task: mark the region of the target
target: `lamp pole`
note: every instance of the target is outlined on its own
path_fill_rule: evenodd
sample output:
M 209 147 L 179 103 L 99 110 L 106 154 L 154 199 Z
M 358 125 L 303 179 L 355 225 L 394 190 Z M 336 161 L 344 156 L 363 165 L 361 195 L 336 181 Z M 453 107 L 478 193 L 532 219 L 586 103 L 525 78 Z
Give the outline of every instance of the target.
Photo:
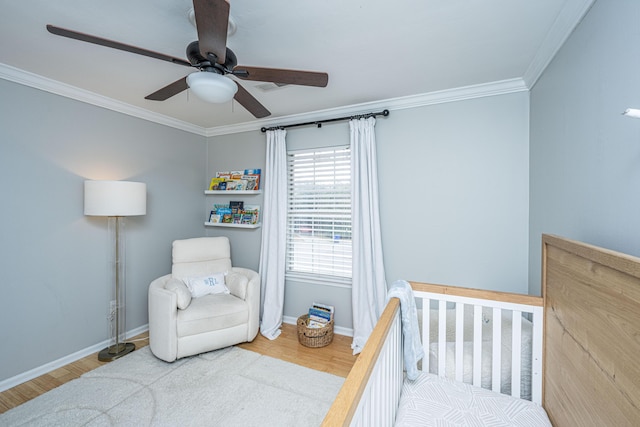
M 98 353 L 98 360 L 103 361 L 111 361 L 123 356 L 135 350 L 135 344 L 125 342 L 126 309 L 125 302 L 126 296 L 124 216 L 137 216 L 146 214 L 146 184 L 137 182 L 121 181 L 94 181 L 86 180 L 84 191 L 84 215 L 108 217 L 109 235 L 113 238 L 112 242 L 113 246 L 111 253 L 113 257 L 115 297 L 115 313 L 110 302 L 110 336 L 109 345 Z M 112 324 L 115 323 L 115 332 Z

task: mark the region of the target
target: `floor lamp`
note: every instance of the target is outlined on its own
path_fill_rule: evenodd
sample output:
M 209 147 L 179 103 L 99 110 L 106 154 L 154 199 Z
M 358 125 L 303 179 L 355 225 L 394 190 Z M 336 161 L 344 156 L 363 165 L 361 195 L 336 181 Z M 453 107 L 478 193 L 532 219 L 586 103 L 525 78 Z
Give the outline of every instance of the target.
M 84 214 L 90 216 L 108 216 L 110 234 L 113 241 L 112 254 L 114 274 L 115 307 L 111 307 L 110 343 L 108 347 L 99 352 L 98 357 L 99 361 L 111 361 L 130 353 L 135 349 L 135 344 L 124 342 L 126 333 L 125 301 L 126 297 L 124 217 L 146 215 L 146 184 L 137 182 L 121 181 L 84 181 Z

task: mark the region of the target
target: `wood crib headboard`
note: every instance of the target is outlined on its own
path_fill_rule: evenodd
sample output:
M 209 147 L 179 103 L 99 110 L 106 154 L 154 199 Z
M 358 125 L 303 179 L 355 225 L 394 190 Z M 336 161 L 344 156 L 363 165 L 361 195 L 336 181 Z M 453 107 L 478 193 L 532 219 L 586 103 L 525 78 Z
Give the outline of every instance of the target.
M 555 236 L 543 235 L 542 278 L 542 290 L 545 301 L 544 384 L 543 404 L 554 426 L 640 426 L 640 258 L 635 257 Z

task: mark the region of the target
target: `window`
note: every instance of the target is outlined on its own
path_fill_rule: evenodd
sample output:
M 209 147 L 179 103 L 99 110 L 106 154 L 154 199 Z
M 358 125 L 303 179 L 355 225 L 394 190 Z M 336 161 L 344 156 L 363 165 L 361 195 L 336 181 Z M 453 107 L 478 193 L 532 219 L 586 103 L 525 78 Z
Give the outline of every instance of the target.
M 349 147 L 331 147 L 313 150 L 293 151 L 288 152 L 288 204 L 286 274 L 294 273 L 332 276 L 338 281 L 351 278 L 352 264 L 351 225 L 351 180 L 350 176 L 351 156 Z

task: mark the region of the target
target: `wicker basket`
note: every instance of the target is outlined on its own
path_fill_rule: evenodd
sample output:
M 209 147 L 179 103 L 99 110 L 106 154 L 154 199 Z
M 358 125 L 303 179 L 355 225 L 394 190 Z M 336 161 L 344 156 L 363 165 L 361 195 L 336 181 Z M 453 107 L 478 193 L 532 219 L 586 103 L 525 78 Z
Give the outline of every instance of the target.
M 310 328 L 307 326 L 308 314 L 300 316 L 297 320 L 298 341 L 303 345 L 307 347 L 317 348 L 326 346 L 332 342 L 333 336 L 334 323 L 333 319 L 325 326 L 321 328 Z

